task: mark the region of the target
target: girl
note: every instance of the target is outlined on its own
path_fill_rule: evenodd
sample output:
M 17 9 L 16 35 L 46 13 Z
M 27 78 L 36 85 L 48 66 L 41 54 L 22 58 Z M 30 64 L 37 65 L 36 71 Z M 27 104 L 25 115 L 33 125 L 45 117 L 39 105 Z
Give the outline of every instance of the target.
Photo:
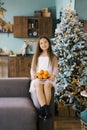
M 51 46 L 51 41 L 45 36 L 41 36 L 38 40 L 36 48 L 36 52 L 35 53 L 32 60 L 31 71 L 31 80 L 32 78 L 30 89 L 31 97 L 36 108 L 40 110 L 40 115 L 38 116 L 44 119 L 45 119 L 49 118 L 50 114 L 49 113 L 49 109 L 48 111 L 49 107 L 51 98 L 51 89 L 53 85 L 56 75 L 57 75 L 58 65 L 57 57 L 53 54 Z M 37 73 L 41 71 L 40 70 L 48 71 L 50 75 L 50 78 L 45 80 L 41 80 L 37 78 Z

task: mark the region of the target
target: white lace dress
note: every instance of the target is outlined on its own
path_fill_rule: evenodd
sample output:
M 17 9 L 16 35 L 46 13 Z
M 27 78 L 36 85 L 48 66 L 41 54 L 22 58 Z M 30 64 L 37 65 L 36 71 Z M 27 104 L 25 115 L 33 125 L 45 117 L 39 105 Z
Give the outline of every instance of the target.
M 51 74 L 53 74 L 53 70 L 52 66 L 49 62 L 49 57 L 47 56 L 40 56 L 38 59 L 37 70 L 36 68 L 36 73 L 40 71 L 41 70 L 46 70 Z M 51 84 L 55 83 L 53 82 L 49 79 L 48 79 L 44 81 L 41 80 L 37 78 L 33 80 L 32 79 L 29 92 L 31 93 L 31 97 L 33 101 L 35 106 L 38 108 L 40 108 L 40 106 L 37 98 L 35 85 L 37 82 L 44 83 L 42 84 L 47 83 L 53 83 Z M 31 76 L 33 73 L 32 68 L 31 70 Z

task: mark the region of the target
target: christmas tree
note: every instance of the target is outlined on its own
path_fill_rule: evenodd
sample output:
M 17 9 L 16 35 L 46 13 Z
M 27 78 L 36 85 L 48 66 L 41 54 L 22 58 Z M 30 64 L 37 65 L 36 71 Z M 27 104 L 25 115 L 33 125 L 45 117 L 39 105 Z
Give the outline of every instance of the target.
M 54 52 L 58 58 L 58 67 L 59 65 L 58 74 L 56 80 L 55 97 L 57 97 L 55 100 L 58 101 L 58 95 L 62 92 L 64 92 L 61 94 L 64 94 L 66 90 L 74 95 L 81 91 L 82 87 L 82 86 L 87 85 L 87 73 L 83 73 L 83 70 L 86 69 L 87 69 L 86 65 L 87 66 L 86 62 L 85 62 L 83 57 L 85 52 L 83 51 L 86 46 L 87 46 L 86 43 L 87 44 L 85 39 L 85 35 L 83 31 L 83 25 L 80 21 L 78 16 L 75 10 L 72 10 L 68 7 L 62 12 L 61 21 L 59 25 L 55 31 L 55 36 L 53 40 L 53 48 Z M 82 81 L 85 80 L 84 82 Z

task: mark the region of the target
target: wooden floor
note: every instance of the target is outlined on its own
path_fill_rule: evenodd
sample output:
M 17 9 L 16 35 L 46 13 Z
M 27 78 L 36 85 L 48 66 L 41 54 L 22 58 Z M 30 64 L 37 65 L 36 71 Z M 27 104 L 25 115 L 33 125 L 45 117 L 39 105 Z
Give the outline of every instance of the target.
M 81 130 L 81 128 L 80 121 L 78 117 L 58 117 L 58 116 L 53 119 L 55 119 L 54 124 L 54 130 Z

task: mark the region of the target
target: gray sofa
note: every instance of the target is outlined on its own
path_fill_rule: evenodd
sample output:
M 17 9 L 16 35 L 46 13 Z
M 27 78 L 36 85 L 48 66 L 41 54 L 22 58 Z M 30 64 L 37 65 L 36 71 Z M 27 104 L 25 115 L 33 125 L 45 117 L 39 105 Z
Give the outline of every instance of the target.
M 50 111 L 51 109 L 52 114 L 52 118 L 46 121 L 44 121 L 38 118 L 38 113 L 35 107 L 34 106 L 32 101 L 30 97 L 29 90 L 30 83 L 30 79 L 26 78 L 0 78 L 0 130 L 49 130 L 53 130 L 53 118 L 54 112 L 53 107 L 53 98 L 52 96 Z

